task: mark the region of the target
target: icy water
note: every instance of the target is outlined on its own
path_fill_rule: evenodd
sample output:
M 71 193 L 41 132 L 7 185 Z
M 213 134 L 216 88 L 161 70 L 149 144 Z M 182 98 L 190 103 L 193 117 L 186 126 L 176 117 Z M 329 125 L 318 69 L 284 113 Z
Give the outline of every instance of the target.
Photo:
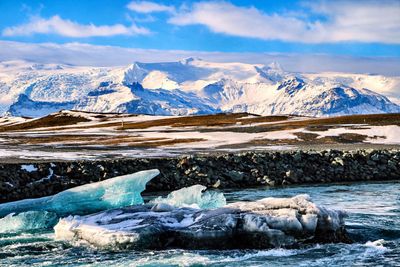
M 400 183 L 392 182 L 385 183 L 361 183 L 351 184 L 289 187 L 272 189 L 264 188 L 229 191 L 224 192 L 228 202 L 243 201 L 251 201 L 266 197 L 289 197 L 299 194 L 309 194 L 315 203 L 332 208 L 346 210 L 349 215 L 346 222 L 349 233 L 356 242 L 352 244 L 321 244 L 293 250 L 280 249 L 264 250 L 230 250 L 224 251 L 208 250 L 198 251 L 182 250 L 113 252 L 101 251 L 88 247 L 73 247 L 67 243 L 53 240 L 53 233 L 49 231 L 45 232 L 41 231 L 16 234 L 0 234 L 0 266 L 247 266 L 388 266 L 400 266 Z

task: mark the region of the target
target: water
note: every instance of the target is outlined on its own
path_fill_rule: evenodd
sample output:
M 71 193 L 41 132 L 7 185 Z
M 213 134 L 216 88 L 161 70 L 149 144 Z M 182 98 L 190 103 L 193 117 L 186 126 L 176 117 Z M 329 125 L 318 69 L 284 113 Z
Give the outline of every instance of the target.
M 299 194 L 308 193 L 315 203 L 333 208 L 346 210 L 349 214 L 346 222 L 349 233 L 356 243 L 352 244 L 327 244 L 311 245 L 305 248 L 288 250 L 284 249 L 260 250 L 231 250 L 225 251 L 209 250 L 197 251 L 183 250 L 111 252 L 98 250 L 90 247 L 74 247 L 64 242 L 53 240 L 53 233 L 49 231 L 33 231 L 16 234 L 0 234 L 0 266 L 149 266 L 278 266 L 400 266 L 400 183 L 392 182 L 385 183 L 363 183 L 335 185 L 301 186 L 271 189 L 264 188 L 229 191 L 224 192 L 228 202 L 243 200 L 251 201 L 266 197 L 289 197 Z

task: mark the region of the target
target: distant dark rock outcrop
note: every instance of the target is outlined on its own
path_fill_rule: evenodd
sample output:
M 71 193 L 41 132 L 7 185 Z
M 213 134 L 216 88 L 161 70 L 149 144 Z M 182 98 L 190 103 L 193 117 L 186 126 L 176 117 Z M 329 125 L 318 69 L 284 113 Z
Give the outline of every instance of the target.
M 53 102 L 37 101 L 31 100 L 26 94 L 21 94 L 16 102 L 10 106 L 8 113 L 13 116 L 28 117 L 40 117 L 45 116 L 51 113 L 57 112 L 61 110 L 68 109 L 72 109 L 76 103 L 74 101 L 66 102 Z

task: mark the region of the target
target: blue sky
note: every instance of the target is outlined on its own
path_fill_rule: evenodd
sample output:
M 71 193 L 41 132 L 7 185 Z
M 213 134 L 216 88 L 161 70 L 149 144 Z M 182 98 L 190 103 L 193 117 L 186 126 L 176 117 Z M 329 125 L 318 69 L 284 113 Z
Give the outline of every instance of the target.
M 321 54 L 330 56 L 371 57 L 387 57 L 396 58 L 400 57 L 400 0 L 376 0 L 298 1 L 292 0 L 278 1 L 274 0 L 246 1 L 241 0 L 221 1 L 143 1 L 99 0 L 94 1 L 74 0 L 63 1 L 59 0 L 0 0 L 0 9 L 2 13 L 0 20 L 0 41 L 8 41 L 29 44 L 54 43 L 59 45 L 73 43 L 141 49 L 153 49 L 167 51 L 175 50 L 240 53 L 269 53 L 311 55 Z

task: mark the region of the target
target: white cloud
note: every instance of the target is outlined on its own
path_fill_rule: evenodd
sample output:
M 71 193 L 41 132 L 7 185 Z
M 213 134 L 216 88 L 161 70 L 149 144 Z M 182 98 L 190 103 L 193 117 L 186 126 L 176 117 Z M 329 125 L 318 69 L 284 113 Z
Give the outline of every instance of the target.
M 324 19 L 313 20 L 306 16 L 296 16 L 290 13 L 280 14 L 268 14 L 253 7 L 239 7 L 227 2 L 202 2 L 194 3 L 189 10 L 181 11 L 170 18 L 169 23 L 182 26 L 199 24 L 207 27 L 214 32 L 237 36 L 257 38 L 265 40 L 277 40 L 307 43 L 358 42 L 374 42 L 400 44 L 400 1 L 393 1 L 328 1 L 310 2 L 304 7 L 308 9 L 306 14 L 313 12 Z
M 191 10 L 176 15 L 169 20 L 170 23 L 181 26 L 195 24 L 201 24 L 206 26 L 215 32 L 245 37 L 253 37 L 263 39 L 280 39 L 293 40 L 298 39 L 301 35 L 305 24 L 301 20 L 283 18 L 276 15 L 269 15 L 265 14 L 253 7 L 248 8 L 238 7 L 226 2 L 201 2 L 193 5 Z M 295 31 L 296 36 L 292 36 Z
M 86 24 L 86 25 L 77 23 L 70 20 L 64 19 L 57 15 L 47 19 L 40 17 L 32 17 L 28 23 L 12 27 L 5 28 L 2 32 L 2 36 L 24 36 L 36 34 L 55 34 L 63 36 L 76 38 L 83 37 L 105 36 L 124 35 L 135 35 L 142 34 L 140 35 L 151 34 L 148 29 L 138 26 L 133 23 L 129 26 L 121 25 L 123 24 L 103 25 L 98 26 L 93 24 Z
M 127 6 L 127 8 L 133 11 L 140 13 L 144 13 L 163 12 L 167 12 L 171 13 L 175 11 L 175 9 L 173 6 L 169 6 L 147 1 L 131 1 Z
M 348 41 L 371 42 L 400 44 L 400 0 L 390 1 L 381 0 L 383 1 L 348 1 L 326 2 L 314 2 L 308 5 L 318 14 L 325 15 L 328 20 L 326 23 L 321 22 L 315 23 L 312 33 L 319 37 L 316 41 L 322 42 L 326 37 L 328 41 Z
M 167 50 L 125 48 L 113 46 L 102 46 L 79 43 L 56 44 L 52 43 L 41 43 L 35 44 L 0 40 L 0 61 L 21 60 L 29 61 L 39 63 L 44 63 L 67 64 L 85 66 L 112 66 L 132 64 L 134 61 L 149 62 L 157 62 L 176 61 L 188 57 L 197 57 L 207 60 L 217 62 L 236 62 L 266 64 L 276 61 L 280 63 L 286 70 L 296 72 L 318 72 L 331 71 L 355 73 L 374 73 L 400 76 L 400 58 L 396 57 L 354 57 L 350 56 L 301 54 L 267 53 L 239 53 Z M 397 97 L 400 97 L 400 90 Z

